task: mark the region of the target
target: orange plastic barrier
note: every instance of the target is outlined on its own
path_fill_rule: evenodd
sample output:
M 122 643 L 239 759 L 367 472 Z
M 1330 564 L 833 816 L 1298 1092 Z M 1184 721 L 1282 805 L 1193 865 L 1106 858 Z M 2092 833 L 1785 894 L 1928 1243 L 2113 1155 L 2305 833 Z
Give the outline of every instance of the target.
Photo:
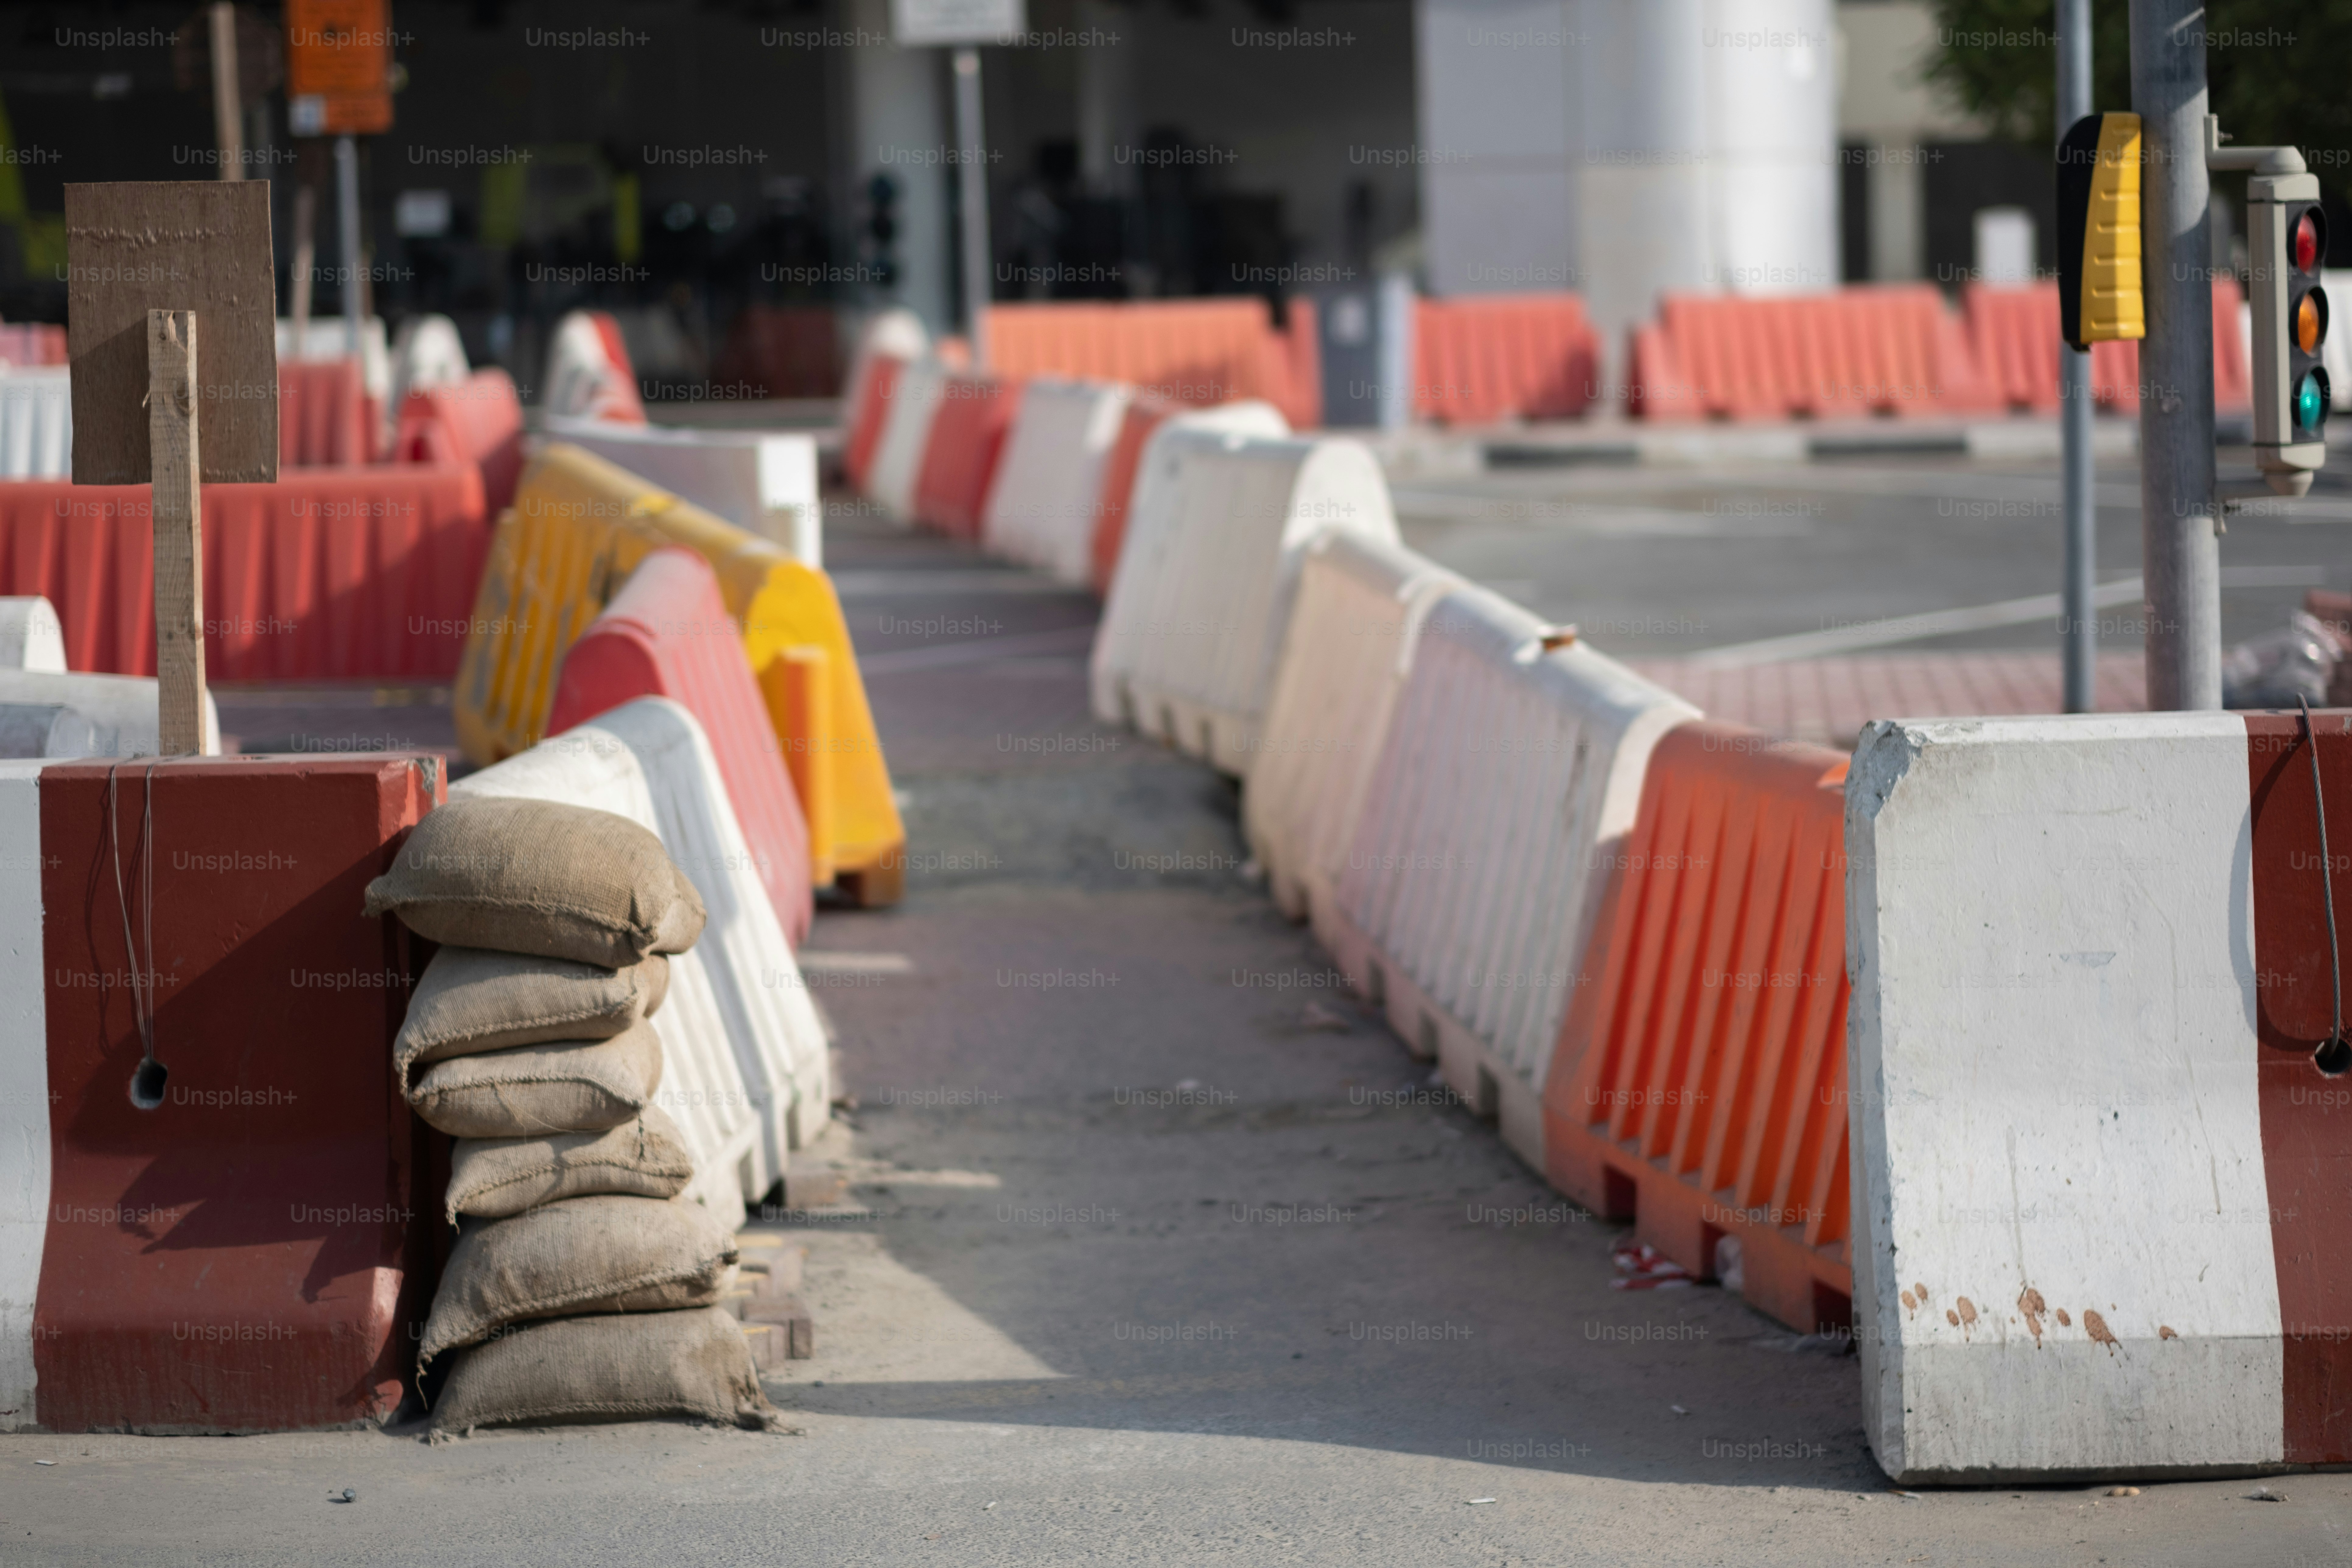
M 1107 302 L 1068 301 L 998 304 L 985 312 L 990 371 L 1011 377 L 1047 375 L 1127 383 L 1149 394 L 1180 404 L 1204 405 L 1253 397 L 1273 403 L 1295 426 L 1312 426 L 1319 403 L 1319 389 L 1310 395 L 1296 383 L 1295 352 L 1276 327 L 1265 299 L 1237 298 Z M 1300 319 L 1311 333 L 1311 310 Z
M 376 458 L 373 432 L 377 431 L 381 410 L 366 392 L 360 359 L 279 362 L 279 468 L 349 467 L 368 463 Z
M 294 469 L 276 483 L 205 485 L 203 534 L 207 674 L 226 681 L 404 678 L 449 679 L 457 672 L 492 531 L 479 474 L 474 467 L 386 466 L 358 469 Z M 76 486 L 65 481 L 0 481 L 0 595 L 48 597 L 63 624 L 69 668 L 81 671 L 140 675 L 155 673 L 151 499 L 148 486 Z
M 511 504 L 523 463 L 523 414 L 512 378 L 502 369 L 491 368 L 474 372 L 465 383 L 421 388 L 409 394 L 402 409 L 391 458 L 395 462 L 450 466 L 474 465 L 480 471 L 487 505 L 493 516 Z
M 1129 402 L 1118 434 L 1105 460 L 1091 551 L 1091 587 L 1097 597 L 1107 596 L 1124 541 L 1127 514 L 1142 454 L 1152 432 L 1166 419 L 1183 411 L 1180 405 L 1160 397 L 1139 394 Z
M 1840 418 L 1890 414 L 1904 417 L 1937 417 L 1995 411 L 2000 398 L 1979 372 L 1961 323 L 1929 284 L 1852 287 L 1834 294 L 1783 298 L 1669 295 L 1663 300 L 1659 326 L 1636 331 L 1627 404 L 1636 416 L 1654 420 L 1712 417 L 1736 419 Z
M 1020 382 L 1014 379 L 958 373 L 947 375 L 924 451 L 915 493 L 916 521 L 957 538 L 977 539 L 988 491 L 1019 398 Z
M 1579 416 L 1591 405 L 1598 390 L 1600 342 L 1580 297 L 1570 292 L 1418 300 L 1414 317 L 1413 405 L 1416 416 L 1452 425 L 1489 424 L 1512 418 L 1559 419 Z
M 874 457 L 879 445 L 906 362 L 893 355 L 878 354 L 872 357 L 855 407 L 850 411 L 844 446 L 843 468 L 852 489 L 865 494 Z
M 712 370 L 712 381 L 727 386 L 757 389 L 748 395 L 766 398 L 810 398 L 836 396 L 843 388 L 839 328 L 834 311 L 828 307 L 781 307 L 753 304 L 746 307 L 734 321 Z
M 1692 722 L 1671 731 L 1652 752 L 1634 830 L 1626 838 L 1544 1089 L 1548 1175 L 1557 1187 L 1601 1215 L 1634 1218 L 1637 1237 L 1701 1278 L 1716 1276 L 1717 1239 L 1738 1238 L 1742 1295 L 1759 1309 L 1805 1331 L 1851 1321 L 1845 1041 L 1843 787 L 1847 759 L 1832 751 L 1717 722 Z
M 2016 287 L 1969 286 L 1964 296 L 1964 311 L 1974 354 L 2000 399 L 2011 408 L 2051 413 L 2059 407 L 2060 304 L 2057 285 L 2047 283 Z M 2215 279 L 2211 290 L 2216 408 L 2239 412 L 2251 405 L 2251 371 L 2238 324 L 2243 292 L 2233 278 Z M 2138 344 L 2123 340 L 2092 344 L 2093 396 L 2096 406 L 2115 412 L 2135 412 L 2138 404 Z
M 1283 331 L 1291 397 L 1290 404 L 1283 405 L 1286 418 L 1296 430 L 1319 429 L 1322 420 L 1322 374 L 1317 307 L 1311 296 L 1290 296 L 1285 301 L 1286 323 Z

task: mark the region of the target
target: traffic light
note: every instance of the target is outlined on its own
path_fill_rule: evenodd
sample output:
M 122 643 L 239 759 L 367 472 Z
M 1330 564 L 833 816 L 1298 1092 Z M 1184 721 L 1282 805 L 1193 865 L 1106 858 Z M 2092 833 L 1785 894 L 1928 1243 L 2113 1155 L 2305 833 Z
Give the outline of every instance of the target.
M 2307 487 L 2307 475 L 2326 461 L 2325 426 L 2332 392 L 2322 360 L 2330 313 L 2320 274 L 2327 255 L 2327 232 L 2317 178 L 2308 173 L 2251 176 L 2248 183 L 2248 217 L 2252 315 L 2254 455 L 2263 474 L 2284 476 Z
M 2146 336 L 2140 218 L 2142 124 L 2137 114 L 2088 114 L 2068 129 L 2058 149 L 2058 227 L 2062 335 L 2078 352 L 2096 342 L 2142 339 Z

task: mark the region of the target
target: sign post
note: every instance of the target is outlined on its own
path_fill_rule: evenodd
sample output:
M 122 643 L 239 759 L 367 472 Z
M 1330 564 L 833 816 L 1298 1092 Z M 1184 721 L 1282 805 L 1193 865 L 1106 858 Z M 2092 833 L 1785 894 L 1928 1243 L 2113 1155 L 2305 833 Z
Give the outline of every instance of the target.
M 206 732 L 203 647 L 201 483 L 272 480 L 278 475 L 278 415 L 274 285 L 267 183 L 215 181 L 69 184 L 65 188 L 74 481 L 79 484 L 151 484 L 160 747 L 166 756 L 213 751 L 218 738 Z M 201 319 L 204 372 L 197 374 Z
M 978 44 L 1011 42 L 1025 32 L 1025 0 L 892 0 L 893 38 L 899 47 L 952 46 L 957 146 L 954 150 L 961 215 L 961 257 L 967 332 L 974 370 L 986 370 L 985 311 L 992 292 L 992 252 L 990 245 L 983 103 Z

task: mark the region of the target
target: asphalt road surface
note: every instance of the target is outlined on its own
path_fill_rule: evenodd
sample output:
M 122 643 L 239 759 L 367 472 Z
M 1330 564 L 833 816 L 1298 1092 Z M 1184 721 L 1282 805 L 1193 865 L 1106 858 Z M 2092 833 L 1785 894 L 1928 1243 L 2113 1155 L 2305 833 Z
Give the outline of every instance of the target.
M 658 1423 L 421 1443 L 415 1429 L 228 1438 L 0 1437 L 0 1563 L 1121 1563 L 2352 1564 L 2352 1476 L 2290 1475 L 2262 1502 L 2247 1479 L 2151 1485 L 2131 1499 L 2081 1486 L 1895 1493 L 1862 1444 L 1857 1364 L 1840 1342 L 1797 1336 L 1714 1289 L 1612 1290 L 1612 1229 L 1556 1198 L 1339 988 L 1325 957 L 1243 874 L 1234 790 L 1202 768 L 1091 722 L 1083 681 L 1089 602 L 943 543 L 846 518 L 829 544 L 908 816 L 914 862 L 901 907 L 821 917 L 810 960 L 857 1107 L 827 1148 L 855 1180 L 848 1204 L 803 1220 L 819 1353 L 768 1382 L 796 1433 L 772 1436 Z M 1416 544 L 1631 653 L 1672 653 L 1819 629 L 1816 623 L 2000 601 L 2055 587 L 2055 521 L 1942 509 L 2052 491 L 2048 478 L 1978 466 L 1884 462 L 1758 475 L 1542 471 L 1405 487 L 1401 501 Z M 446 718 L 430 693 L 229 695 L 227 728 L 317 750 L 342 732 L 446 743 Z M 2233 523 L 2225 561 L 2352 580 L 2341 516 Z M 2300 586 L 2233 595 L 2231 635 L 2268 624 Z M 2119 506 L 2104 515 L 2105 563 L 2132 572 L 2137 528 Z M 1988 647 L 2031 646 L 2022 626 L 1982 635 Z

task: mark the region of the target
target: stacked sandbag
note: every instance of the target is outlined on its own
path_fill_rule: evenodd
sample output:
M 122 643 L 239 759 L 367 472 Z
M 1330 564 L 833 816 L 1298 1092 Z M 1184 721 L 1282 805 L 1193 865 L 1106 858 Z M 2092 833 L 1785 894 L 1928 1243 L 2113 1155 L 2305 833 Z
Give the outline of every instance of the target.
M 456 1140 L 445 1214 L 460 1230 L 423 1332 L 420 1372 L 446 1354 L 457 1358 L 432 1411 L 436 1433 L 464 1432 L 480 1425 L 688 1417 L 760 1427 L 772 1419 L 740 1323 L 718 1306 L 737 1276 L 737 1243 L 725 1226 L 681 1196 L 697 1173 L 681 1131 L 653 1101 L 663 1074 L 663 1045 L 653 1020 L 668 988 L 670 954 L 689 951 L 707 918 L 698 894 L 651 831 L 616 814 L 543 800 L 487 797 L 453 802 L 427 815 L 365 897 L 369 915 L 394 914 L 415 933 L 443 944 L 424 970 L 394 1047 L 397 1081 L 419 1117 Z

